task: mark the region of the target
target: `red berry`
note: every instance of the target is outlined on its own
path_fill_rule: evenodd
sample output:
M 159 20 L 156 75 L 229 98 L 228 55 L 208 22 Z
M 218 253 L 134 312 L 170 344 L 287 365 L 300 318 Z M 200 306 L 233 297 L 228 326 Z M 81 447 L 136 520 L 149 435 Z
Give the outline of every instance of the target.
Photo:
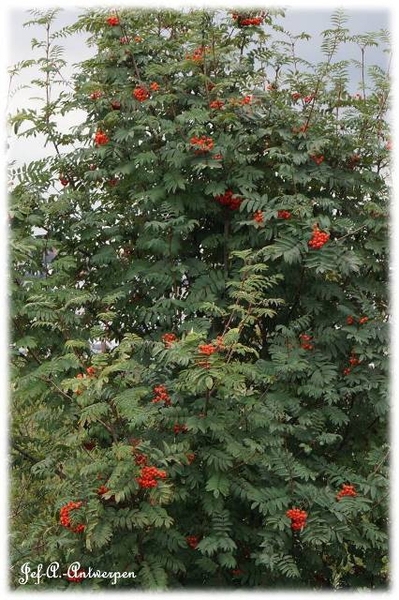
M 163 335 L 162 336 L 162 340 L 164 343 L 166 348 L 169 348 L 177 339 L 176 335 L 172 333 L 167 333 Z
M 210 101 L 209 107 L 212 109 L 219 110 L 224 107 L 224 102 L 220 100 L 215 100 L 211 102 Z
M 94 141 L 96 146 L 106 145 L 109 141 L 109 137 L 101 130 L 98 130 L 95 135 Z
M 119 25 L 119 18 L 115 15 L 110 15 L 106 20 L 107 24 L 111 26 L 115 26 Z
M 290 219 L 292 215 L 289 211 L 285 210 L 279 210 L 277 214 L 278 218 L 281 219 Z
M 351 315 L 349 315 L 346 320 L 347 324 L 349 325 L 353 325 L 355 321 L 354 317 Z
M 117 100 L 115 100 L 111 102 L 111 106 L 113 110 L 120 110 L 121 106 L 121 103 Z
M 359 319 L 359 325 L 362 325 L 368 321 L 370 319 L 366 316 L 364 316 Z
M 253 216 L 253 220 L 258 223 L 262 223 L 264 222 L 264 218 L 263 214 L 261 210 L 257 210 L 254 214 Z

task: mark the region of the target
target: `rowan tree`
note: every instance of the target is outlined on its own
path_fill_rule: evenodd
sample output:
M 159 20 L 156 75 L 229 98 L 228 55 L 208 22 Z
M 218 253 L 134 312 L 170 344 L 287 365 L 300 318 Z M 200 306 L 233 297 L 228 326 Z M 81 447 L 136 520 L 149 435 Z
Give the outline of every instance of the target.
M 307 35 L 293 36 L 277 23 L 282 11 L 156 11 L 88 9 L 73 26 L 56 32 L 57 11 L 33 11 L 32 20 L 44 26 L 44 41 L 33 41 L 41 56 L 18 66 L 40 66 L 43 107 L 21 109 L 11 119 L 16 135 L 28 138 L 41 134 L 55 153 L 24 166 L 9 166 L 14 185 L 10 194 L 12 358 L 12 585 L 18 587 L 19 566 L 27 560 L 65 565 L 78 560 L 83 570 L 134 571 L 137 579 L 120 580 L 117 586 L 144 589 L 221 588 L 375 589 L 387 583 L 387 460 L 388 456 L 387 321 L 389 173 L 388 76 L 382 67 L 367 65 L 368 48 L 376 43 L 388 48 L 387 32 L 351 36 L 342 10 L 333 13 L 316 65 L 299 58 L 296 47 Z M 76 66 L 73 78 L 64 82 L 60 38 L 86 31 L 94 56 Z M 42 585 L 51 589 L 112 587 L 109 579 L 62 579 L 42 580 Z M 336 57 L 343 43 L 359 49 L 359 91 L 354 94 L 349 61 Z M 82 122 L 67 132 L 58 127 L 58 118 L 78 108 L 84 111 Z M 48 92 L 62 82 L 68 85 L 54 97 Z

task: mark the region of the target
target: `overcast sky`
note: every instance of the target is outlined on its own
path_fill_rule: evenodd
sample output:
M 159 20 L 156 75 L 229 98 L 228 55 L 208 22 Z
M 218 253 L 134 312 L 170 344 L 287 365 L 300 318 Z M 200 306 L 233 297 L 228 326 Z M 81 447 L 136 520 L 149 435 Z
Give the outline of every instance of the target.
M 313 63 L 323 59 L 319 49 L 322 40 L 321 32 L 331 26 L 330 18 L 333 7 L 321 10 L 310 8 L 294 9 L 287 8 L 286 17 L 280 20 L 282 25 L 294 34 L 306 32 L 312 36 L 311 41 L 299 42 L 298 54 Z M 26 9 L 9 9 L 8 15 L 9 23 L 8 64 L 14 64 L 25 59 L 40 55 L 40 50 L 31 51 L 31 38 L 36 37 L 41 39 L 43 35 L 43 28 L 36 26 L 23 27 L 24 23 L 32 18 Z M 350 9 L 346 11 L 349 17 L 348 27 L 353 34 L 363 33 L 383 29 L 390 29 L 390 12 L 386 7 L 381 9 Z M 9 160 L 16 159 L 18 163 L 28 162 L 47 155 L 51 148 L 43 148 L 43 140 L 39 138 L 19 139 L 10 139 Z M 94 51 L 85 45 L 85 36 L 76 34 L 72 37 L 61 38 L 59 43 L 65 48 L 64 57 L 69 65 L 64 72 L 67 77 L 71 75 L 74 69 L 73 65 L 89 57 Z M 12 113 L 17 109 L 35 105 L 31 97 L 37 94 L 37 90 L 24 89 L 17 92 L 10 101 L 8 111 Z M 55 29 L 59 29 L 76 21 L 83 9 L 69 7 L 59 13 Z M 386 66 L 386 56 L 380 48 L 367 48 L 367 64 L 377 63 Z M 80 112 L 66 116 L 59 124 L 61 128 L 66 128 L 84 119 L 84 115 Z M 353 58 L 360 59 L 360 51 L 353 45 L 346 46 L 340 58 Z M 14 89 L 19 85 L 28 83 L 35 74 L 34 68 L 25 71 L 21 77 L 13 83 Z M 351 72 L 353 80 L 351 86 L 354 93 L 358 90 L 358 75 L 354 68 Z

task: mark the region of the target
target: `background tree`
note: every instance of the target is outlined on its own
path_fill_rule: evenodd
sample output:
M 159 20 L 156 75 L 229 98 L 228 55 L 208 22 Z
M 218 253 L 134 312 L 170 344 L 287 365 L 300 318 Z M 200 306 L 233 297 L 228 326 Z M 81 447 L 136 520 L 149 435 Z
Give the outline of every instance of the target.
M 388 43 L 386 32 L 351 37 L 343 12 L 334 12 L 322 45 L 323 61 L 313 66 L 296 55 L 298 39 L 276 24 L 277 12 L 126 11 L 88 10 L 69 31 L 53 32 L 57 11 L 33 12 L 33 22 L 44 26 L 40 64 L 45 101 L 41 109 L 23 109 L 11 118 L 16 134 L 27 137 L 42 133 L 56 154 L 10 171 L 17 184 L 10 196 L 12 260 L 12 401 L 13 513 L 12 546 L 13 584 L 17 587 L 21 562 L 81 562 L 81 567 L 136 572 L 137 580 L 121 580 L 118 585 L 147 589 L 220 587 L 373 588 L 387 585 L 387 235 L 389 143 L 386 113 L 388 106 L 387 72 L 366 63 L 368 45 Z M 51 98 L 52 85 L 62 79 L 63 60 L 58 38 L 77 31 L 89 32 L 95 55 L 77 67 L 72 90 Z M 343 43 L 359 45 L 360 94 L 349 94 L 349 61 L 335 58 Z M 78 107 L 85 109 L 85 121 L 67 133 L 58 130 L 57 118 Z M 78 578 L 81 588 L 108 588 L 111 580 Z M 64 588 L 78 583 L 66 578 L 42 581 L 49 588 Z

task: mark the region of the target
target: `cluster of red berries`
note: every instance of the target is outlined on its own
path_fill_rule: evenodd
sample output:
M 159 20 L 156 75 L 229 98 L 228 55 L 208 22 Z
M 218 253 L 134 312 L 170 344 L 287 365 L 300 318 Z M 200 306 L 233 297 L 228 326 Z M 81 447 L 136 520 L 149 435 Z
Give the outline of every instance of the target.
M 86 526 L 83 524 L 79 524 L 75 526 L 72 525 L 70 517 L 70 511 L 81 508 L 83 502 L 79 501 L 75 502 L 76 501 L 71 501 L 61 508 L 60 513 L 60 524 L 64 527 L 76 533 L 84 532 Z
M 357 496 L 357 493 L 353 485 L 347 484 L 343 484 L 341 489 L 336 496 L 336 500 L 339 501 L 344 497 L 346 496 L 355 497 Z
M 359 365 L 360 363 L 360 361 L 358 357 L 352 353 L 349 359 L 349 364 L 351 365 L 343 369 L 344 376 L 345 375 L 349 375 L 351 371 L 352 368 Z
M 241 576 L 243 573 L 242 569 L 238 568 L 231 570 L 231 574 L 235 577 Z
M 95 376 L 96 370 L 94 367 L 91 366 L 86 369 L 87 376 L 91 377 Z M 78 373 L 76 376 L 77 379 L 84 379 L 86 378 L 86 374 Z M 77 395 L 80 395 L 82 392 L 83 391 L 79 389 L 76 391 Z
M 360 160 L 360 156 L 357 154 L 353 154 L 348 161 L 348 168 L 353 169 L 356 167 Z
M 163 335 L 162 336 L 162 340 L 164 343 L 166 348 L 169 348 L 177 339 L 176 335 L 172 333 L 167 333 Z
M 313 345 L 311 342 L 312 338 L 313 337 L 307 334 L 301 334 L 300 337 L 301 345 L 300 343 L 302 349 L 309 350 L 313 350 Z
M 291 212 L 290 212 L 286 210 L 279 210 L 277 214 L 278 218 L 281 219 L 290 219 L 292 215 Z
M 150 98 L 150 94 L 147 89 L 142 86 L 137 86 L 133 91 L 133 95 L 136 99 L 137 101 L 142 102 Z
M 298 92 L 293 92 L 291 95 L 292 99 L 295 101 L 299 100 L 301 98 L 301 94 Z
M 62 186 L 66 187 L 69 183 L 69 179 L 62 175 L 60 175 L 59 180 Z
M 214 146 L 214 143 L 211 137 L 202 136 L 199 138 L 195 136 L 193 136 L 190 140 L 190 144 L 196 148 L 195 154 L 203 154 L 208 152 L 212 150 Z
M 246 95 L 242 100 L 241 98 L 240 104 L 243 105 L 251 104 L 253 98 L 252 95 Z
M 78 583 L 80 583 L 85 577 L 86 573 L 84 569 L 80 569 L 73 575 L 67 575 L 67 577 L 66 577 L 69 582 Z
M 202 354 L 209 356 L 218 351 L 218 347 L 212 344 L 202 344 L 198 346 L 199 353 Z
M 173 428 L 174 434 L 176 435 L 180 433 L 184 433 L 188 431 L 188 430 L 187 426 L 183 424 L 184 425 L 175 424 Z
M 95 135 L 94 141 L 96 146 L 98 147 L 99 146 L 105 145 L 109 142 L 109 138 L 108 135 L 101 130 L 98 130 Z
M 112 177 L 114 178 L 109 179 L 107 183 L 109 187 L 114 187 L 118 184 L 119 180 L 117 177 Z
M 309 103 L 314 99 L 314 95 L 308 95 L 304 97 L 303 98 L 303 99 L 305 103 Z
M 233 191 L 229 189 L 224 194 L 216 196 L 215 199 L 218 203 L 229 208 L 231 210 L 237 210 L 240 206 L 243 200 L 243 197 L 233 197 Z
M 211 102 L 210 101 L 209 107 L 212 109 L 219 110 L 224 107 L 224 102 L 220 100 L 215 100 Z
M 330 238 L 330 234 L 322 231 L 319 229 L 317 224 L 316 223 L 313 227 L 313 230 L 312 237 L 308 242 L 308 246 L 312 249 L 319 249 L 327 243 Z
M 141 469 L 140 476 L 136 478 L 136 480 L 141 488 L 152 488 L 157 487 L 158 483 L 157 479 L 164 479 L 168 476 L 164 470 L 160 470 L 153 466 L 145 466 Z
M 189 536 L 187 536 L 186 539 L 187 544 L 193 549 L 196 549 L 199 543 L 199 539 L 197 536 L 193 535 Z
M 111 26 L 115 26 L 119 25 L 119 18 L 115 15 L 110 15 L 106 20 L 107 24 Z
M 119 40 L 121 45 L 126 45 L 130 43 L 131 39 L 129 36 L 121 36 Z
M 158 91 L 160 86 L 159 85 L 157 82 L 152 82 L 149 87 L 150 87 L 151 90 L 155 92 Z
M 194 50 L 195 51 L 191 54 L 186 54 L 186 60 L 191 60 L 195 62 L 200 62 L 203 60 L 204 56 L 205 53 L 208 48 L 204 46 L 201 46 Z
M 147 459 L 146 455 L 142 454 L 137 454 L 135 457 L 135 464 L 139 466 L 146 466 L 147 464 Z
M 307 516 L 307 512 L 297 508 L 293 508 L 286 511 L 287 517 L 291 519 L 291 530 L 297 531 L 303 529 L 306 525 Z
M 364 323 L 368 322 L 369 318 L 366 316 L 364 316 L 359 319 L 359 325 L 363 325 Z
M 320 165 L 324 160 L 324 155 L 311 155 L 310 158 L 318 165 Z
M 97 492 L 100 496 L 108 492 L 109 490 L 108 486 L 102 485 L 98 488 Z
M 258 223 L 262 223 L 264 222 L 264 218 L 263 213 L 261 210 L 257 210 L 254 214 L 253 216 L 253 220 Z
M 119 110 L 121 109 L 121 105 L 120 101 L 116 100 L 113 100 L 111 103 L 111 108 L 114 110 Z
M 247 26 L 258 26 L 262 24 L 263 22 L 263 17 L 254 17 L 250 18 L 241 16 L 237 13 L 233 13 L 232 16 L 233 20 L 237 21 L 238 26 L 246 27 Z
M 165 386 L 163 385 L 157 385 L 159 386 L 155 386 L 153 390 L 155 395 L 153 399 L 152 398 L 152 403 L 164 402 L 165 407 L 166 406 L 170 406 L 171 404 L 171 399 L 169 395 Z
M 303 125 L 297 128 L 298 127 L 294 127 L 293 126 L 292 131 L 294 134 L 302 133 L 306 133 L 309 127 L 308 124 L 303 124 Z
M 102 97 L 103 95 L 102 91 L 100 90 L 96 90 L 90 94 L 90 99 L 92 100 L 96 100 Z

